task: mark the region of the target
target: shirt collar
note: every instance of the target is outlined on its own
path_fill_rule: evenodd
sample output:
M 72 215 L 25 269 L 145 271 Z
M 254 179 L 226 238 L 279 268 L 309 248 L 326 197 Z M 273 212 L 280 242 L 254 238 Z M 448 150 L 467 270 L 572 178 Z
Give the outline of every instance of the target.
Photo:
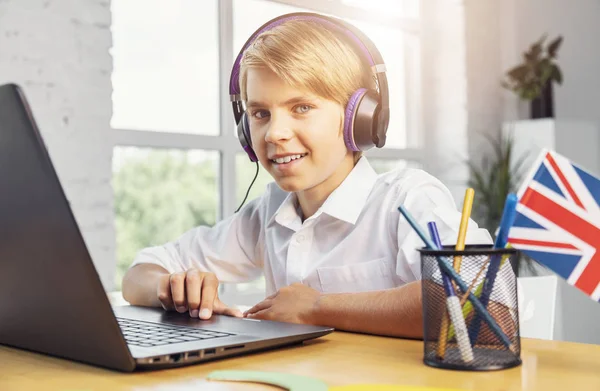
M 362 211 L 376 181 L 378 176 L 368 161 L 366 157 L 362 156 L 353 169 L 340 185 L 333 191 L 320 208 L 321 211 L 333 217 L 347 222 L 354 225 Z
M 337 219 L 345 221 L 351 224 L 355 224 L 361 212 L 376 181 L 378 176 L 364 155 L 359 160 L 347 177 L 330 195 L 312 218 L 315 218 L 322 213 L 327 214 Z M 295 193 L 289 193 L 272 218 L 281 225 L 296 231 L 300 229 L 302 225 L 302 221 Z
M 273 222 L 274 219 L 277 223 L 294 231 L 298 231 L 302 225 L 302 221 L 301 214 L 299 210 L 299 206 L 297 201 L 297 197 L 295 193 L 288 193 L 287 196 L 269 221 L 269 224 Z

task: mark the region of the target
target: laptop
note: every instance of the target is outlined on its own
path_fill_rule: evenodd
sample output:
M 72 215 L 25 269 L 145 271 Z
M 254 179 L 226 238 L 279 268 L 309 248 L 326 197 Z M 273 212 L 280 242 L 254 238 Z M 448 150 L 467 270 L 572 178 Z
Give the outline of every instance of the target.
M 330 333 L 332 328 L 239 318 L 215 315 L 209 320 L 193 319 L 186 314 L 139 306 L 111 306 L 98 275 L 23 93 L 17 85 L 0 85 L 0 344 L 122 371 L 170 367 L 196 363 L 303 342 Z

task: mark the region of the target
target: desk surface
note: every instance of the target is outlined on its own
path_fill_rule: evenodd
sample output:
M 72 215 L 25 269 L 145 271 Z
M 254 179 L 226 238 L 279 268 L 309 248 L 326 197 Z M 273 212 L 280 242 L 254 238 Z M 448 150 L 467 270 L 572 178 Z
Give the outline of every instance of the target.
M 140 373 L 126 374 L 38 354 L 0 346 L 0 390 L 4 391 L 41 389 L 48 390 L 133 390 L 137 391 L 192 390 L 214 391 L 235 390 L 281 390 L 277 388 L 258 384 L 214 382 L 204 380 L 209 373 L 216 370 L 241 370 L 274 371 L 314 377 L 322 380 L 331 386 L 354 384 L 390 384 L 437 387 L 481 391 L 538 390 L 551 391 L 600 390 L 600 346 L 565 342 L 522 339 L 522 365 L 512 369 L 489 372 L 465 372 L 431 368 L 422 363 L 423 342 L 339 332 L 335 332 L 324 337 L 308 342 L 303 346 L 286 348 L 179 368 Z M 126 304 L 118 292 L 108 294 L 113 305 Z
M 309 376 L 321 379 L 330 385 L 339 385 L 369 383 L 431 386 L 480 391 L 497 390 L 600 390 L 600 346 L 561 342 L 523 339 L 522 366 L 502 371 L 474 373 L 437 369 L 425 366 L 422 362 L 423 342 L 336 332 L 301 346 L 276 350 L 180 368 L 141 373 L 125 374 L 60 359 L 0 346 L 0 390 L 137 390 L 275 390 L 279 388 L 260 385 L 240 384 L 204 381 L 206 375 L 212 371 L 225 369 L 275 371 Z

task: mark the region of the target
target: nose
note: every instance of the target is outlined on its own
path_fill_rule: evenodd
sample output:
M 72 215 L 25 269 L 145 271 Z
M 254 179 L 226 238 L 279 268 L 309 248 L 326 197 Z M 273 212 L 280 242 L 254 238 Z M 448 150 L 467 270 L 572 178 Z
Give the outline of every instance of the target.
M 275 143 L 285 141 L 290 139 L 293 135 L 291 119 L 284 114 L 278 114 L 272 113 L 265 136 L 265 141 L 268 143 Z

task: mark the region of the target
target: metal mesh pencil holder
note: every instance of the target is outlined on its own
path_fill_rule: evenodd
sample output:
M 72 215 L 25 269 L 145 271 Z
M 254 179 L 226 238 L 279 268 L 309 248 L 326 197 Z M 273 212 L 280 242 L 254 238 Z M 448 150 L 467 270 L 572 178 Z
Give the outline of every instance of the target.
M 467 246 L 466 251 L 456 251 L 449 247 L 439 250 L 420 249 L 421 257 L 423 320 L 424 332 L 424 363 L 430 366 L 441 368 L 480 371 L 510 368 L 521 364 L 519 322 L 516 277 L 511 267 L 511 259 L 517 256 L 517 251 L 513 249 L 494 249 L 490 247 Z M 461 281 L 452 278 L 451 273 L 459 277 Z M 445 268 L 439 262 L 445 262 Z

